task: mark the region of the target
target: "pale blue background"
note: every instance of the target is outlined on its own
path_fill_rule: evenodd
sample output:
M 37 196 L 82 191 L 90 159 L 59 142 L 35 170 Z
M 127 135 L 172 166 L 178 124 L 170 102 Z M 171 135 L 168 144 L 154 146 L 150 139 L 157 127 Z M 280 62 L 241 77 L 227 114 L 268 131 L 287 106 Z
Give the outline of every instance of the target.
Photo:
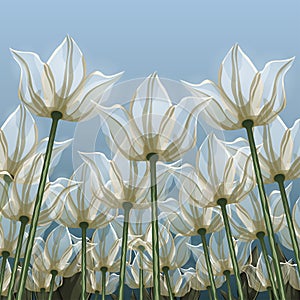
M 1 3 L 0 18 L 0 108 L 0 118 L 1 124 L 18 104 L 17 88 L 19 81 L 19 68 L 10 55 L 9 47 L 21 50 L 38 52 L 43 60 L 47 60 L 52 52 L 67 34 L 71 35 L 79 45 L 85 55 L 89 72 L 98 68 L 106 74 L 112 74 L 123 70 L 127 72 L 122 79 L 128 79 L 145 76 L 156 70 L 160 76 L 177 80 L 182 79 L 193 82 L 199 82 L 207 78 L 216 80 L 220 63 L 227 52 L 234 43 L 238 42 L 260 70 L 268 60 L 285 58 L 296 56 L 294 64 L 286 77 L 287 108 L 280 114 L 289 127 L 299 117 L 300 87 L 300 5 L 298 1 L 147 1 L 28 1 L 8 1 Z M 60 124 L 58 139 L 72 138 L 74 124 L 65 122 Z M 71 155 L 64 155 L 64 167 L 60 166 L 57 172 L 61 175 L 69 175 L 71 171 Z M 50 121 L 36 118 L 40 127 L 40 137 L 46 136 L 49 129 Z

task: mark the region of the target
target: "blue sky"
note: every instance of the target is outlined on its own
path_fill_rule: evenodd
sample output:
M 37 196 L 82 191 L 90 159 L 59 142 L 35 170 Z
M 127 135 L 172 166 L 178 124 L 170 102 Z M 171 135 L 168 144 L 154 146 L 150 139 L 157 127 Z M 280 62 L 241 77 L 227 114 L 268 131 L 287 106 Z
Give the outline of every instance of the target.
M 8 48 L 37 52 L 45 61 L 68 33 L 73 37 L 84 53 L 89 71 L 100 70 L 106 74 L 110 74 L 125 71 L 123 80 L 146 76 L 156 70 L 161 77 L 177 80 L 181 79 L 192 82 L 199 82 L 207 78 L 216 80 L 220 63 L 227 52 L 234 43 L 238 43 L 260 70 L 268 60 L 296 57 L 294 64 L 286 76 L 287 107 L 280 115 L 289 127 L 299 117 L 300 85 L 300 27 L 299 22 L 300 2 L 296 1 L 184 1 L 80 1 L 28 1 L 6 1 L 1 3 L 0 18 L 0 88 L 1 92 L 0 103 L 1 107 L 0 120 L 1 125 L 19 103 L 17 92 L 19 80 L 19 67 L 12 58 Z M 75 124 L 63 122 L 59 126 L 58 140 L 72 137 Z M 50 121 L 37 118 L 41 138 L 48 134 Z M 71 158 L 64 155 L 65 167 L 58 170 L 60 175 L 70 174 Z

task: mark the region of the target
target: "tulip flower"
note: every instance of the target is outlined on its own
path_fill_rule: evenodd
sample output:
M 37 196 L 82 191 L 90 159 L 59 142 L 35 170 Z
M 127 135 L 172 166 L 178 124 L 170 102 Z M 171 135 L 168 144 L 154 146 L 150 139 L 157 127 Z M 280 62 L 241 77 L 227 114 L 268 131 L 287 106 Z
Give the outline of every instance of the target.
M 81 264 L 82 268 L 82 293 L 85 294 L 86 284 L 86 234 L 87 228 L 93 228 L 93 229 L 104 226 L 113 219 L 116 213 L 111 211 L 100 202 L 93 192 L 93 185 L 95 181 L 95 175 L 87 164 L 82 164 L 73 174 L 71 177 L 71 181 L 77 181 L 82 183 L 75 189 L 68 194 L 63 212 L 59 219 L 60 223 L 70 228 L 80 228 L 82 235 L 82 260 Z
M 300 177 L 299 168 L 300 154 L 297 142 L 300 132 L 299 124 L 300 120 L 297 120 L 291 128 L 287 128 L 286 126 L 279 116 L 273 121 L 273 122 L 260 128 L 256 132 L 255 139 L 262 142 L 262 146 L 259 152 L 259 158 L 261 165 L 263 178 L 265 183 L 271 183 L 276 182 L 280 190 L 284 210 L 293 247 L 297 264 L 300 266 L 300 249 L 297 240 L 287 196 L 284 186 L 285 186 L 285 180 L 292 180 Z
M 187 270 L 181 269 L 184 273 L 188 272 L 192 275 L 190 279 L 190 285 L 192 289 L 198 291 L 207 290 L 210 298 L 212 297 L 211 288 L 211 281 L 208 275 L 208 273 L 206 268 L 206 264 L 203 260 L 203 268 L 201 269 L 188 268 Z M 224 281 L 224 277 L 223 275 L 221 276 L 214 276 L 214 281 L 216 285 L 216 288 L 220 288 L 223 285 Z M 201 256 L 198 258 L 199 260 L 205 257 L 203 251 Z
M 36 238 L 32 254 L 33 268 L 45 273 L 51 274 L 51 279 L 49 293 L 49 299 L 51 299 L 53 293 L 55 282 L 56 276 L 64 276 L 69 277 L 75 274 L 69 274 L 70 270 L 68 268 L 74 261 L 79 251 L 81 244 L 80 242 L 73 243 L 73 240 L 71 235 L 67 228 L 61 225 L 52 230 L 47 237 L 45 241 L 40 238 Z
M 196 169 L 190 168 L 186 168 L 187 174 L 183 172 L 179 175 L 183 178 L 182 187 L 189 196 L 190 201 L 198 206 L 205 207 L 220 207 L 226 232 L 227 240 L 229 247 L 229 251 L 233 265 L 240 297 L 243 297 L 242 292 L 242 286 L 238 264 L 236 257 L 229 220 L 227 212 L 227 205 L 238 203 L 251 191 L 254 186 L 254 182 L 250 161 L 250 157 L 244 148 L 244 140 L 238 139 L 231 143 L 223 142 L 218 139 L 213 135 L 209 135 L 205 140 L 201 146 L 198 153 L 196 163 Z M 234 149 L 238 144 L 241 148 L 239 151 Z
M 113 294 L 116 290 L 118 285 L 119 279 L 119 275 L 112 273 L 106 272 L 108 273 L 103 274 L 103 272 L 95 271 L 88 271 L 88 276 L 89 280 L 87 282 L 87 292 L 93 294 L 91 293 L 95 294 L 95 298 L 93 299 L 97 300 L 100 293 L 102 295 L 102 299 L 105 300 L 105 296 Z M 104 275 L 104 280 L 103 278 Z
M 171 270 L 165 274 L 162 287 L 162 296 L 169 296 L 170 299 L 174 299 L 176 297 L 182 297 L 190 291 L 190 282 L 192 275 L 190 272 L 185 272 L 182 274 L 180 268 L 175 268 L 177 269 Z
M 30 267 L 29 270 L 27 279 L 26 284 L 26 289 L 32 292 L 36 292 L 41 294 L 41 299 L 46 299 L 46 292 L 50 293 L 48 299 L 51 299 L 52 295 L 52 292 L 56 290 L 63 284 L 63 281 L 62 276 L 55 276 L 55 278 L 50 274 L 47 272 L 43 272 L 34 267 Z
M 296 240 L 298 244 L 300 241 L 300 224 L 299 220 L 300 214 L 300 198 L 297 199 L 296 204 L 292 205 L 289 194 L 290 194 L 292 185 L 291 184 L 286 188 L 286 192 L 289 205 L 292 209 L 292 217 L 294 230 L 296 235 Z M 286 223 L 284 223 L 282 228 L 281 229 L 278 233 L 279 240 L 284 247 L 292 251 L 293 251 L 293 243 L 290 236 L 289 231 L 289 229 Z M 276 207 L 279 207 L 277 214 L 283 213 L 282 212 L 282 204 L 278 197 L 275 200 L 273 205 Z
M 21 72 L 19 90 L 19 96 L 21 100 L 31 112 L 39 116 L 51 118 L 52 122 L 44 163 L 40 180 L 40 185 L 37 195 L 35 208 L 30 229 L 28 244 L 24 261 L 24 267 L 21 274 L 20 291 L 16 299 L 21 300 L 26 280 L 29 263 L 39 216 L 40 209 L 51 157 L 53 145 L 59 119 L 76 122 L 86 119 L 94 115 L 94 105 L 91 101 L 100 101 L 105 90 L 109 87 L 122 75 L 106 76 L 99 72 L 94 72 L 88 75 L 86 73 L 86 66 L 84 58 L 79 48 L 71 37 L 66 37 L 62 43 L 53 53 L 46 63 L 42 62 L 37 54 L 30 52 L 25 52 L 12 50 L 13 56 L 21 68 Z
M 0 291 L 3 284 L 3 281 L 5 277 L 4 274 L 6 267 L 6 263 L 9 257 L 14 257 L 15 255 L 18 242 L 18 236 L 20 228 L 20 223 L 13 220 L 8 219 L 2 216 L 1 218 L 0 229 L 0 253 L 2 257 L 2 262 L 0 276 Z M 22 245 L 23 244 L 21 244 L 20 249 Z M 11 274 L 11 269 L 10 272 Z
M 202 118 L 213 126 L 227 130 L 231 130 L 245 128 L 246 130 L 254 166 L 256 179 L 258 186 L 266 224 L 267 231 L 275 267 L 276 275 L 279 281 L 279 290 L 281 299 L 286 299 L 284 291 L 283 281 L 278 254 L 276 253 L 275 238 L 271 222 L 271 218 L 263 182 L 260 165 L 257 153 L 255 141 L 253 134 L 253 127 L 258 126 L 265 125 L 273 121 L 286 104 L 284 84 L 284 78 L 294 59 L 271 61 L 267 63 L 262 71 L 258 71 L 238 45 L 234 45 L 230 50 L 222 62 L 219 73 L 219 80 L 218 85 L 208 79 L 199 84 L 190 84 L 186 83 L 186 85 L 193 94 L 202 97 L 213 97 L 212 101 L 207 105 L 203 111 Z
M 246 274 L 248 281 L 250 287 L 259 292 L 269 291 L 268 292 L 271 300 L 272 298 L 273 300 L 272 288 L 270 280 L 268 276 L 268 274 L 265 262 L 261 253 L 260 255 L 256 266 L 251 265 L 245 265 L 244 267 L 244 271 Z M 284 284 L 286 284 L 288 279 L 288 268 L 287 263 L 281 263 L 281 267 L 283 275 Z M 270 257 L 268 258 L 272 261 L 270 262 L 273 263 L 272 258 Z M 273 268 L 273 264 L 271 264 L 272 266 L 272 270 Z M 277 284 L 278 286 L 278 282 L 276 282 Z
M 243 241 L 248 242 L 258 239 L 261 247 L 272 289 L 275 299 L 280 299 L 278 294 L 274 276 L 268 256 L 267 249 L 264 238 L 267 233 L 263 214 L 258 197 L 258 190 L 256 189 L 250 192 L 244 200 L 231 209 L 231 224 L 235 231 L 233 235 Z M 269 197 L 269 201 L 274 208 L 271 217 L 273 229 L 275 233 L 279 232 L 284 225 L 284 216 L 278 204 L 280 199 L 280 195 L 279 191 L 273 191 Z
M 97 274 L 101 272 L 102 284 L 103 289 L 101 290 L 104 297 L 107 293 L 105 287 L 105 281 L 109 273 L 114 272 L 118 272 L 120 264 L 120 240 L 114 228 L 110 222 L 105 227 L 97 229 L 93 234 L 91 241 L 93 247 L 89 253 L 87 257 L 87 269 L 97 272 Z M 117 278 L 119 279 L 119 275 Z
M 27 165 L 25 161 L 26 169 L 20 168 L 16 174 L 12 183 L 10 196 L 10 200 L 5 205 L 2 212 L 5 217 L 17 221 L 21 223 L 15 255 L 15 259 L 8 294 L 8 298 L 13 298 L 13 286 L 16 278 L 17 268 L 21 252 L 21 248 L 23 243 L 24 232 L 27 224 L 31 224 L 35 201 L 36 193 L 38 187 L 38 183 L 34 182 L 36 176 L 40 174 L 43 162 L 43 154 L 36 154 L 32 160 L 30 160 L 31 165 Z M 45 226 L 49 224 L 61 214 L 64 202 L 64 198 L 72 186 L 65 188 L 64 183 L 68 180 L 60 178 L 53 182 L 46 182 L 41 208 L 40 217 L 38 221 L 38 226 Z
M 221 229 L 223 225 L 221 217 L 218 211 L 211 207 L 203 208 L 198 205 L 194 202 L 189 199 L 189 195 L 185 189 L 179 189 L 179 201 L 172 199 L 167 199 L 168 206 L 172 207 L 172 213 L 167 216 L 170 222 L 170 227 L 171 231 L 175 233 L 179 233 L 185 236 L 195 236 L 200 235 L 203 244 L 203 248 L 210 280 L 210 285 L 212 297 L 213 299 L 217 299 L 216 290 L 208 248 L 206 239 L 206 235 L 217 231 Z M 181 185 L 181 181 L 177 183 Z M 180 173 L 179 169 L 176 171 Z M 183 173 L 187 173 L 184 170 Z
M 81 154 L 84 160 L 89 164 L 95 175 L 95 183 L 92 188 L 94 195 L 98 202 L 103 203 L 108 207 L 115 209 L 124 209 L 124 214 L 122 242 L 121 264 L 119 290 L 119 296 L 124 298 L 124 291 L 126 264 L 127 247 L 128 237 L 128 230 L 130 214 L 131 209 L 136 207 L 147 200 L 146 194 L 148 193 L 148 182 L 147 182 L 149 170 L 148 166 L 142 162 L 129 161 L 117 152 L 113 160 L 108 160 L 104 154 L 94 152 L 96 153 L 83 153 Z
M 163 86 L 156 73 L 154 73 L 144 80 L 136 90 L 131 101 L 129 110 L 119 105 L 115 105 L 109 108 L 106 108 L 100 105 L 96 105 L 100 115 L 106 120 L 109 128 L 109 133 L 114 143 L 113 147 L 116 147 L 124 156 L 133 161 L 149 161 L 150 167 L 151 194 L 152 212 L 153 248 L 154 298 L 156 300 L 160 299 L 160 288 L 159 259 L 158 254 L 159 250 L 158 235 L 157 205 L 156 168 L 157 161 L 170 162 L 177 160 L 186 152 L 194 146 L 196 141 L 196 119 L 200 109 L 205 105 L 203 104 L 196 104 L 195 98 L 189 97 L 183 98 L 178 105 L 173 105 L 171 100 L 164 86 Z
M 143 260 L 144 250 L 140 249 L 140 251 L 135 251 L 135 256 L 132 262 L 126 266 L 126 284 L 132 289 L 139 289 L 139 300 L 143 300 L 144 298 L 143 290 L 146 288 L 150 288 L 153 287 L 153 279 L 152 272 L 144 265 Z
M 170 231 L 162 224 L 160 224 L 159 231 L 159 262 L 161 269 L 165 276 L 167 282 L 169 282 L 169 271 L 178 268 L 182 267 L 186 264 L 189 259 L 190 255 L 190 251 L 186 247 L 186 243 L 190 241 L 190 237 L 185 237 L 179 234 L 173 237 Z M 150 242 L 152 239 L 152 224 L 150 224 L 147 230 L 145 240 Z M 154 262 L 145 256 L 145 263 L 150 269 Z M 169 295 L 170 299 L 174 299 L 173 292 L 172 294 L 171 286 L 168 284 Z

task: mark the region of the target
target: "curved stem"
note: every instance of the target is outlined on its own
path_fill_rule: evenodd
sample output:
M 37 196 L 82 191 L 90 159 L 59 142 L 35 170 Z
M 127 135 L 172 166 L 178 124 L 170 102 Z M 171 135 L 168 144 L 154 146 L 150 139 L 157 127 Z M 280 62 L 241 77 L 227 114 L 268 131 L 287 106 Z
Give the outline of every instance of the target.
M 242 284 L 239 269 L 236 255 L 232 238 L 232 235 L 228 217 L 226 208 L 227 202 L 226 198 L 222 198 L 217 201 L 218 204 L 221 208 L 224 224 L 226 232 L 226 235 L 228 243 L 230 255 L 236 280 L 238 293 L 241 300 L 244 300 L 244 297 L 242 289 Z
M 228 292 L 228 299 L 231 300 L 233 299 L 232 291 L 231 289 L 230 276 L 230 272 L 229 270 L 225 270 L 223 273 L 226 279 L 226 281 Z
M 81 258 L 82 258 L 81 262 L 81 266 L 82 284 L 81 299 L 84 300 L 85 300 L 86 290 L 86 250 L 86 232 L 89 225 L 87 222 L 81 222 L 79 225 L 81 229 L 82 235 L 82 254 Z
M 286 217 L 288 227 L 292 243 L 293 248 L 295 255 L 296 261 L 298 268 L 298 272 L 300 276 L 300 251 L 294 226 L 292 219 L 292 216 L 289 205 L 284 184 L 285 177 L 281 174 L 279 174 L 274 177 L 274 179 L 278 184 L 284 209 Z
M 132 204 L 129 202 L 124 202 L 123 205 L 124 212 L 123 233 L 122 239 L 121 258 L 120 274 L 119 281 L 119 300 L 124 300 L 125 294 L 124 296 L 125 288 L 125 278 L 126 264 L 127 248 L 128 234 L 129 218 L 129 214 L 132 207 Z
M 270 300 L 274 300 L 273 299 L 272 287 L 268 287 L 267 289 L 269 297 Z
M 203 248 L 205 256 L 206 264 L 208 272 L 210 282 L 211 286 L 210 285 L 211 289 L 212 298 L 215 300 L 217 299 L 217 294 L 215 282 L 210 258 L 209 253 L 208 247 L 206 239 L 206 229 L 204 228 L 202 228 L 198 230 L 198 234 L 200 235 L 203 246 Z
M 99 290 L 95 291 L 95 295 L 94 300 L 98 300 L 99 296 L 99 291 L 97 291 Z M 105 296 L 104 294 L 104 298 L 105 300 Z M 103 295 L 102 298 L 103 300 Z
M 106 267 L 102 267 L 101 269 L 102 275 L 102 300 L 105 300 L 106 292 L 106 277 L 107 269 Z
M 280 297 L 281 300 L 285 300 L 286 298 L 284 287 L 284 283 L 278 254 L 276 250 L 274 230 L 273 230 L 269 206 L 266 195 L 264 185 L 259 161 L 257 152 L 253 132 L 253 120 L 247 120 L 243 122 L 243 126 L 246 129 L 250 148 L 256 177 L 257 184 L 258 188 L 266 227 L 273 259 L 275 271 L 277 279 Z
M 50 164 L 51 158 L 54 142 L 58 122 L 62 117 L 62 113 L 54 111 L 51 115 L 52 119 L 52 123 L 50 131 L 49 138 L 46 151 L 40 180 L 37 193 L 33 214 L 31 221 L 31 225 L 27 242 L 23 266 L 21 273 L 20 280 L 19 291 L 17 295 L 16 300 L 22 300 L 22 297 L 25 287 L 32 251 L 34 243 L 35 234 L 37 229 L 39 216 L 45 187 L 49 168 Z
M 212 297 L 211 286 L 207 286 L 206 288 L 208 292 L 209 298 L 209 300 L 213 300 Z
M 14 291 L 13 290 L 16 279 L 17 270 L 21 252 L 23 241 L 26 225 L 28 224 L 29 220 L 30 219 L 26 216 L 22 216 L 18 219 L 21 223 L 18 239 L 17 246 L 15 253 L 13 268 L 11 277 L 8 290 L 8 300 L 12 300 Z
M 266 245 L 264 239 L 265 233 L 263 232 L 258 232 L 256 235 L 260 243 L 262 250 L 263 255 L 267 270 L 270 282 L 271 282 L 273 293 L 276 300 L 279 300 L 278 292 L 277 290 L 276 283 L 273 272 L 271 266 L 268 256 Z
M 51 276 L 50 289 L 48 297 L 48 300 L 52 300 L 53 292 L 54 289 L 55 279 L 58 273 L 56 270 L 52 270 L 51 272 L 52 278 Z
M 152 248 L 153 270 L 153 300 L 160 300 L 160 271 L 159 250 L 159 239 L 158 232 L 159 234 L 158 219 L 157 194 L 156 171 L 156 164 L 158 160 L 158 155 L 154 153 L 150 153 L 147 157 L 150 163 L 151 190 L 151 203 L 152 225 Z
M 40 290 L 41 296 L 41 300 L 46 300 L 46 292 L 45 288 L 41 288 Z
M 5 277 L 6 263 L 8 258 L 10 254 L 8 251 L 3 251 L 2 254 L 2 261 L 0 275 L 0 297 L 2 293 L 2 292 L 4 277 Z
M 172 289 L 170 281 L 169 272 L 168 274 L 169 268 L 167 267 L 163 267 L 162 270 L 165 276 L 168 290 L 169 298 L 170 300 L 174 300 L 174 296 L 172 292 Z

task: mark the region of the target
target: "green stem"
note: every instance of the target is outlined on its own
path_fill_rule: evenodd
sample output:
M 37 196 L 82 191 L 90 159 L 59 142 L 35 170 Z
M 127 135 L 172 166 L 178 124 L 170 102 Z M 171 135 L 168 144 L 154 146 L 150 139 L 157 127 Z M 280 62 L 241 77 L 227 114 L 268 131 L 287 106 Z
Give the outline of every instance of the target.
M 140 253 L 140 260 L 139 277 L 139 300 L 144 300 L 144 282 L 143 265 L 143 254 L 144 248 L 143 246 L 139 246 Z
M 169 268 L 165 266 L 165 267 L 162 268 L 162 270 L 165 276 L 168 290 L 169 298 L 170 300 L 174 300 L 174 296 L 172 292 L 172 289 L 170 281 L 169 272 L 168 274 Z
M 260 243 L 262 250 L 263 255 L 267 270 L 269 278 L 272 288 L 275 299 L 278 300 L 280 299 L 278 295 L 277 287 L 276 286 L 276 282 L 274 276 L 269 259 L 266 246 L 264 239 L 265 233 L 261 231 L 262 232 L 258 232 L 256 235 Z
M 101 268 L 102 276 L 102 300 L 105 300 L 106 292 L 106 279 L 107 267 L 103 267 Z
M 84 300 L 85 300 L 86 296 L 86 274 L 87 270 L 86 265 L 86 232 L 89 225 L 87 222 L 81 222 L 79 225 L 81 229 L 82 235 L 82 245 L 81 268 L 82 282 L 82 286 L 81 299 Z
M 40 290 L 41 296 L 41 300 L 46 300 L 46 292 L 45 288 L 41 288 Z
M 268 287 L 267 289 L 269 297 L 270 300 L 274 300 L 273 299 L 272 287 Z
M 23 241 L 26 225 L 28 224 L 29 220 L 30 219 L 26 216 L 22 216 L 18 219 L 21 223 L 18 239 L 16 251 L 15 252 L 14 263 L 11 277 L 8 290 L 8 300 L 12 300 L 14 295 L 13 296 L 14 292 L 13 289 L 15 284 L 17 271 L 22 247 L 23 243 Z
M 230 255 L 232 262 L 234 272 L 236 279 L 238 293 L 241 300 L 244 300 L 244 297 L 242 289 L 242 283 L 240 275 L 239 268 L 236 255 L 232 238 L 232 235 L 228 217 L 226 208 L 227 202 L 226 198 L 222 198 L 217 201 L 217 203 L 221 208 L 224 224 L 226 232 L 226 235 L 228 243 Z
M 210 279 L 212 298 L 215 300 L 217 300 L 217 294 L 215 282 L 213 273 L 212 269 L 211 260 L 210 260 L 208 247 L 206 239 L 206 229 L 204 228 L 202 228 L 198 230 L 198 234 L 200 235 L 203 246 L 203 248 L 205 256 L 206 264 L 209 276 L 209 281 Z
M 284 185 L 285 176 L 281 174 L 279 174 L 274 177 L 274 179 L 278 184 L 285 213 L 289 231 L 292 243 L 293 248 L 295 255 L 296 261 L 298 268 L 298 272 L 300 276 L 300 251 L 294 226 L 290 209 Z
M 98 300 L 99 296 L 99 291 L 97 290 L 96 289 L 95 294 L 94 300 Z M 102 295 L 102 299 L 104 299 L 106 299 L 105 298 L 105 296 L 104 294 L 104 298 L 103 297 Z
M 160 300 L 160 271 L 159 250 L 159 233 L 158 218 L 157 195 L 156 171 L 156 164 L 158 160 L 158 155 L 154 153 L 150 153 L 147 157 L 150 163 L 151 188 L 151 203 L 152 225 L 152 249 L 153 271 L 153 300 Z
M 132 203 L 128 202 L 124 202 L 123 205 L 124 212 L 123 233 L 122 239 L 121 258 L 120 274 L 119 281 L 119 300 L 124 300 L 125 294 L 124 296 L 125 288 L 125 281 L 126 265 L 127 247 L 128 235 L 129 217 L 130 211 L 132 207 Z
M 53 292 L 54 289 L 55 279 L 58 273 L 56 270 L 52 270 L 51 272 L 52 278 L 51 276 L 50 289 L 48 297 L 48 300 L 52 300 Z
M 2 291 L 4 278 L 5 276 L 6 264 L 7 260 L 10 255 L 11 254 L 7 251 L 3 251 L 2 254 L 2 261 L 0 275 L 0 297 L 2 293 Z
M 245 120 L 242 125 L 246 129 L 250 148 L 256 177 L 257 184 L 259 192 L 266 228 L 269 240 L 270 247 L 272 253 L 274 266 L 277 279 L 280 297 L 281 300 L 285 300 L 286 298 L 284 287 L 284 283 L 278 254 L 276 250 L 274 230 L 273 230 L 269 206 L 264 186 L 263 181 L 260 165 L 257 152 L 253 132 L 253 126 L 254 124 L 252 120 Z
M 209 298 L 209 300 L 213 300 L 212 297 L 212 295 L 211 286 L 207 286 L 206 288 L 208 292 Z
M 31 258 L 32 251 L 34 243 L 35 235 L 37 229 L 39 216 L 45 187 L 47 179 L 48 172 L 50 164 L 51 158 L 54 142 L 58 122 L 62 117 L 62 113 L 55 111 L 51 113 L 52 123 L 48 142 L 46 151 L 40 180 L 37 193 L 33 214 L 31 221 L 31 225 L 27 242 L 23 266 L 21 273 L 19 291 L 17 295 L 16 300 L 22 300 L 22 296 L 25 288 L 25 285 L 28 273 L 28 270 Z
M 231 287 L 230 278 L 230 272 L 229 270 L 225 270 L 223 273 L 226 279 L 227 288 L 228 292 L 228 299 L 231 300 L 233 299 L 232 291 Z

